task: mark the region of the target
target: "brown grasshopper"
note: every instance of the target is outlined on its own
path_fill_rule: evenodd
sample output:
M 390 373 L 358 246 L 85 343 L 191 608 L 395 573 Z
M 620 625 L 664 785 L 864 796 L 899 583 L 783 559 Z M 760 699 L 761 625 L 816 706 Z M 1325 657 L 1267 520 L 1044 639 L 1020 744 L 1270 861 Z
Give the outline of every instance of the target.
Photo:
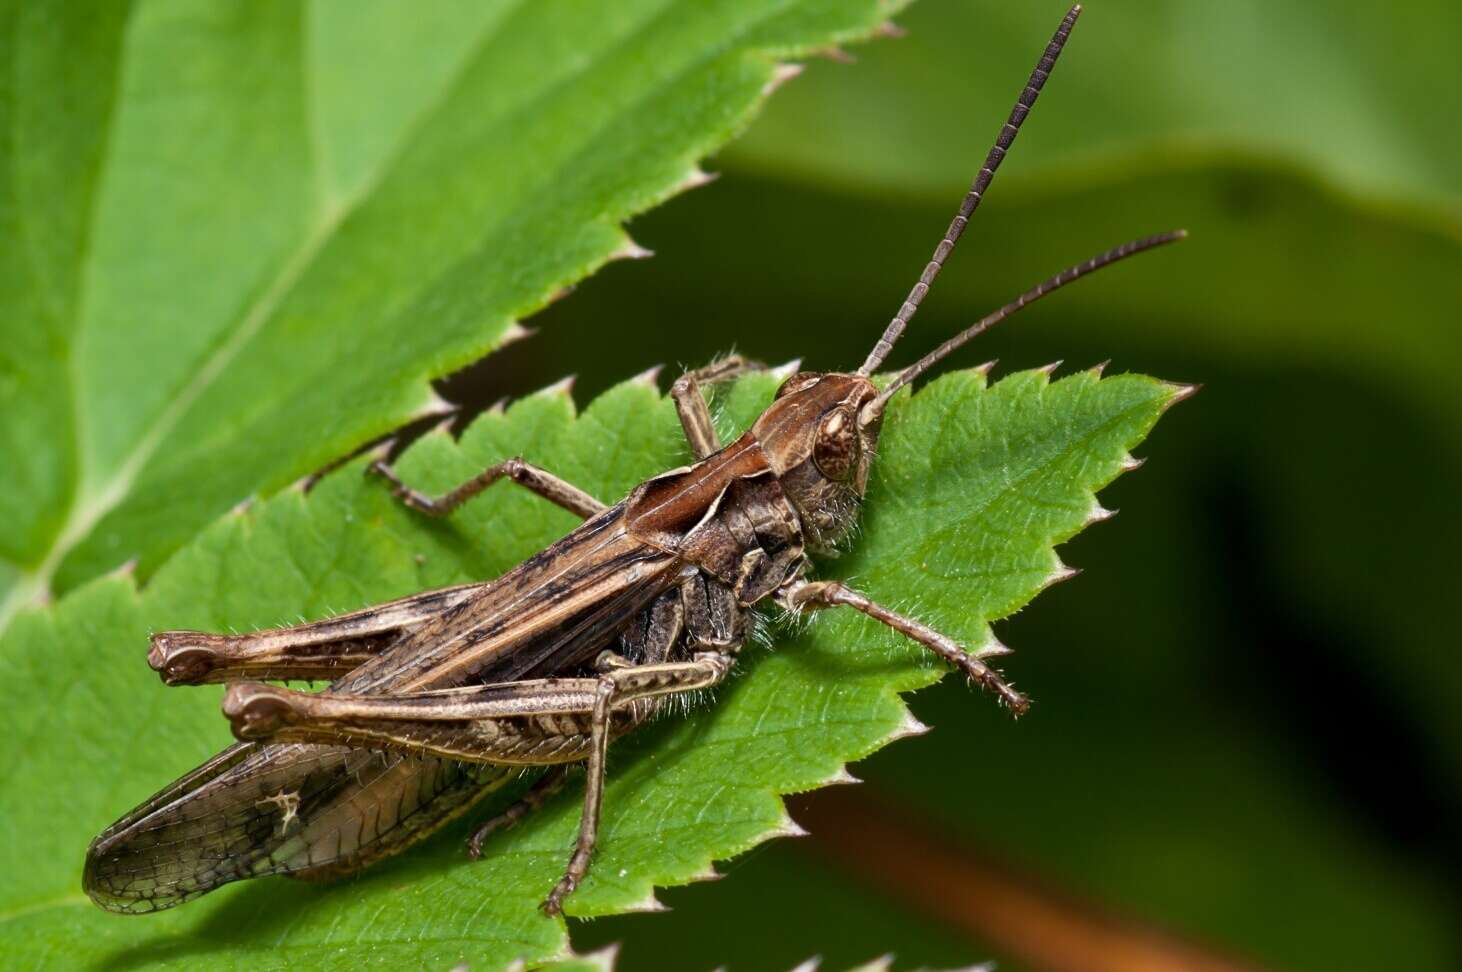
M 746 434 L 723 448 L 719 442 L 701 388 L 759 367 L 736 357 L 682 376 L 670 391 L 696 463 L 648 479 L 613 507 L 518 457 L 497 464 L 438 499 L 404 485 L 382 460 L 371 466 L 407 505 L 427 515 L 445 516 L 504 477 L 585 518 L 582 526 L 494 581 L 431 591 L 318 622 L 236 636 L 170 630 L 152 636 L 148 660 L 168 685 L 230 682 L 222 707 L 239 741 L 113 824 L 88 848 L 84 889 L 104 909 L 136 913 L 168 908 L 234 880 L 276 873 L 319 879 L 350 873 L 428 836 L 515 777 L 515 767 L 550 767 L 519 800 L 475 831 L 468 848 L 475 858 L 487 834 L 517 821 L 563 784 L 569 766 L 588 763 L 580 831 L 566 871 L 542 907 L 555 914 L 587 871 L 598 828 L 607 743 L 652 718 L 667 698 L 717 686 L 733 668 L 753 610 L 767 600 L 791 612 L 843 605 L 882 622 L 948 661 L 1020 715 L 1029 704 L 987 662 L 999 649 L 970 653 L 949 637 L 838 582 L 809 580 L 809 554 L 831 552 L 851 534 L 869 475 L 886 406 L 893 395 L 962 344 L 1037 299 L 1099 268 L 1182 236 L 1173 232 L 1128 243 L 1052 277 L 952 338 L 879 387 L 873 379 L 962 233 L 1045 82 L 1080 11 L 1076 6 L 1063 19 L 922 276 L 860 368 L 852 373 L 794 373 Z M 327 691 L 312 695 L 247 679 L 333 679 Z

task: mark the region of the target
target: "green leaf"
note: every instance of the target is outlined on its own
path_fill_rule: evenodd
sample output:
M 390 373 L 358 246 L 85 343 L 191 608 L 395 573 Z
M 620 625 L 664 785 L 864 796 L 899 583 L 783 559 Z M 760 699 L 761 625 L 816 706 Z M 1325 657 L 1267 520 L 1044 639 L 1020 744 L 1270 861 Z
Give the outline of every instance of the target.
M 136 558 L 145 576 L 205 523 L 252 494 L 271 492 L 408 420 L 442 408 L 427 382 L 512 339 L 514 322 L 612 258 L 636 254 L 620 222 L 701 180 L 695 162 L 740 130 L 777 75 L 778 58 L 868 33 L 898 2 L 635 0 L 617 3 L 272 3 L 148 0 L 131 5 L 7 3 L 0 17 L 0 55 L 7 66 L 0 109 L 0 375 L 0 585 L 0 624 L 17 608 Z
M 172 558 L 140 593 L 125 576 L 101 577 L 49 611 L 22 614 L 0 643 L 0 677 L 12 690 L 13 733 L 4 742 L 0 866 L 11 877 L 0 891 L 0 948 L 33 961 L 87 958 L 123 967 L 149 963 L 233 968 L 284 955 L 316 967 L 502 965 L 517 956 L 531 963 L 568 955 L 564 927 L 536 910 L 565 863 L 579 813 L 574 791 L 493 843 L 484 861 L 467 862 L 456 831 L 333 887 L 266 879 L 232 886 L 176 910 L 141 919 L 100 913 L 77 887 L 85 845 L 104 824 L 227 741 L 216 690 L 164 688 L 143 662 L 147 632 L 167 625 L 235 631 L 340 611 L 423 588 L 493 576 L 569 529 L 573 517 L 520 490 L 496 486 L 447 522 L 425 521 L 396 503 L 378 481 L 361 476 L 363 459 L 326 476 L 308 495 L 293 490 L 220 520 Z M 1017 609 L 1062 573 L 1052 545 L 1072 536 L 1100 510 L 1092 493 L 1130 464 L 1129 452 L 1181 390 L 1152 379 L 1081 372 L 1051 383 L 1045 371 L 1015 373 L 987 388 L 983 371 L 951 373 L 891 405 L 856 551 L 829 568 L 894 606 L 914 611 L 972 647 L 988 643 L 990 621 Z M 937 681 L 944 670 L 926 654 L 860 617 L 831 612 L 775 635 L 776 650 L 746 649 L 741 675 L 690 718 L 667 718 L 614 747 L 600 850 L 589 878 L 567 905 L 571 915 L 603 915 L 653 906 L 653 887 L 705 878 L 712 864 L 792 829 L 778 796 L 839 779 L 845 763 L 919 729 L 896 694 Z M 501 457 L 520 453 L 607 499 L 685 458 L 672 406 L 642 378 L 615 387 L 577 417 L 561 386 L 476 420 L 458 444 L 439 432 L 416 442 L 398 465 L 407 480 L 431 491 L 446 488 Z M 768 374 L 742 381 L 726 398 L 727 424 L 743 428 L 769 398 L 778 378 Z M 994 706 L 971 693 L 971 706 Z

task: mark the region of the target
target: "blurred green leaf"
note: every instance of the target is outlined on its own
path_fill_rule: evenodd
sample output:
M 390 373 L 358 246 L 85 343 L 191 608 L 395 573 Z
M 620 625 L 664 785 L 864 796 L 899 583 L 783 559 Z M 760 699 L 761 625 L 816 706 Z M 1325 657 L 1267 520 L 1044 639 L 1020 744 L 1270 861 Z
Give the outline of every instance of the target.
M 196 903 L 141 920 L 102 913 L 78 891 L 85 844 L 105 823 L 226 741 L 214 691 L 165 689 L 142 662 L 147 631 L 165 626 L 235 631 L 339 611 L 424 588 L 495 575 L 565 532 L 573 518 L 520 490 L 493 489 L 449 522 L 426 522 L 401 507 L 356 461 L 328 476 L 307 496 L 292 491 L 223 519 L 174 556 L 139 594 L 126 577 L 102 577 L 49 611 L 22 614 L 2 640 L 0 679 L 12 687 L 15 724 L 28 728 L 4 743 L 0 864 L 11 877 L 0 896 L 0 945 L 39 962 L 86 954 L 115 968 L 153 962 L 241 968 L 281 949 L 317 967 L 449 965 L 467 958 L 494 968 L 519 955 L 533 962 L 565 954 L 564 926 L 536 909 L 563 867 L 576 825 L 579 799 L 571 793 L 494 843 L 483 862 L 467 862 L 457 839 L 440 839 L 331 888 L 267 879 L 226 888 Z M 1052 546 L 1079 531 L 1097 508 L 1091 491 L 1111 480 L 1178 390 L 1150 378 L 1079 373 L 1053 383 L 1037 371 L 1014 374 L 987 389 L 982 372 L 953 373 L 891 406 L 857 549 L 836 565 L 877 598 L 916 612 L 971 647 L 987 643 L 989 620 L 1014 611 L 1061 574 Z M 930 656 L 867 620 L 832 611 L 780 638 L 776 653 L 748 650 L 744 675 L 726 687 L 716 705 L 685 720 L 666 719 L 615 748 L 601 846 L 589 878 L 567 904 L 571 915 L 604 915 L 649 906 L 654 887 L 706 877 L 712 861 L 733 856 L 790 828 L 779 796 L 838 779 L 843 765 L 916 728 L 896 693 L 931 684 L 944 671 Z M 607 499 L 684 458 L 672 406 L 642 379 L 617 386 L 577 418 L 562 388 L 478 419 L 458 444 L 439 432 L 415 443 L 398 466 L 410 482 L 438 490 L 507 455 L 524 454 Z M 743 427 L 770 398 L 778 378 L 767 374 L 742 381 L 727 397 L 727 423 Z
M 1121 0 L 1088 5 L 1016 151 L 1021 172 L 1047 175 L 1136 166 L 1154 155 L 1246 154 L 1288 161 L 1352 191 L 1443 206 L 1455 227 L 1462 219 L 1462 129 L 1445 117 L 1457 80 L 1454 39 L 1462 33 L 1462 10 L 1441 0 L 1339 7 L 1321 0 L 1230 0 Z M 799 176 L 810 182 L 906 192 L 944 191 L 950 179 L 967 181 L 1045 41 L 1063 13 L 1063 3 L 1004 3 L 997 0 L 927 0 L 898 18 L 908 40 L 857 52 L 857 69 L 812 71 L 728 156 L 739 164 Z
M 876 1 L 571 3 L 307 4 L 147 0 L 130 5 L 5 4 L 0 30 L 5 72 L 0 159 L 0 450 L 7 462 L 0 488 L 0 624 L 17 606 L 69 588 L 136 557 L 144 575 L 209 520 L 251 494 L 271 492 L 408 420 L 441 408 L 426 381 L 474 360 L 513 336 L 512 323 L 613 257 L 633 253 L 620 221 L 697 182 L 696 161 L 741 128 L 775 76 L 779 57 L 865 34 L 900 4 Z

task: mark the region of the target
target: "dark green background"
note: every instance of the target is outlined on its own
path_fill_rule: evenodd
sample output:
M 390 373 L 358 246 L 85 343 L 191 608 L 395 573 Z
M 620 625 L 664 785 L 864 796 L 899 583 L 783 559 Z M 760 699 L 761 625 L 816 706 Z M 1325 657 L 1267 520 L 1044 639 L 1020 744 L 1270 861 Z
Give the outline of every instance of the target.
M 855 770 L 906 816 L 1083 898 L 1277 969 L 1457 968 L 1462 802 L 1462 683 L 1453 656 L 1452 590 L 1458 578 L 1462 330 L 1462 136 L 1454 112 L 1462 87 L 1449 44 L 1462 33 L 1457 8 L 1423 1 L 1350 10 L 1316 2 L 1204 3 L 1093 3 L 977 221 L 894 359 L 901 363 L 1049 272 L 1128 237 L 1185 225 L 1193 239 L 1060 295 L 960 354 L 958 365 L 999 357 L 1001 371 L 1060 360 L 1204 383 L 1143 450 L 1150 463 L 1103 494 L 1122 515 L 1076 540 L 1062 555 L 1085 575 L 1046 594 L 999 633 L 1017 651 L 1007 668 L 1038 701 L 1032 716 L 1015 725 L 951 679 L 913 703 L 937 732 L 896 745 Z M 580 399 L 653 364 L 690 365 L 732 348 L 775 363 L 798 356 L 814 367 L 855 367 L 917 273 L 1061 9 L 1056 5 L 928 0 L 899 18 L 908 36 L 859 48 L 855 66 L 818 60 L 714 166 L 722 179 L 635 222 L 631 231 L 657 258 L 612 266 L 529 323 L 542 332 L 445 384 L 448 396 L 481 403 L 577 372 Z M 803 845 L 784 841 L 729 866 L 730 880 L 664 894 L 675 913 L 597 921 L 576 931 L 580 944 L 623 940 L 628 968 L 781 968 L 820 951 L 830 967 L 893 950 L 903 962 L 958 963 L 993 954 Z

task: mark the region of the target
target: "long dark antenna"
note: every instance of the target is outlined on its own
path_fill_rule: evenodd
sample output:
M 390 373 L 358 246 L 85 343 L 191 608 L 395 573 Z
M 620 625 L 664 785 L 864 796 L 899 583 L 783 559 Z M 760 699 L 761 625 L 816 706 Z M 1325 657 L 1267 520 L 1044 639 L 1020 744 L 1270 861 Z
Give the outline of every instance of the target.
M 901 388 L 918 377 L 943 358 L 972 339 L 1030 304 L 1080 278 L 1133 255 L 1183 239 L 1188 234 L 1183 230 L 1177 230 L 1129 242 L 1069 268 L 1046 280 L 948 340 L 909 367 L 901 371 L 873 402 L 866 406 L 874 414 L 881 412 L 889 399 Z
M 919 279 L 859 370 L 858 374 L 869 375 L 882 364 L 927 293 L 979 204 L 1030 110 L 1035 103 L 1063 48 L 1082 8 L 1078 3 L 1068 11 L 1037 64 L 955 216 Z

